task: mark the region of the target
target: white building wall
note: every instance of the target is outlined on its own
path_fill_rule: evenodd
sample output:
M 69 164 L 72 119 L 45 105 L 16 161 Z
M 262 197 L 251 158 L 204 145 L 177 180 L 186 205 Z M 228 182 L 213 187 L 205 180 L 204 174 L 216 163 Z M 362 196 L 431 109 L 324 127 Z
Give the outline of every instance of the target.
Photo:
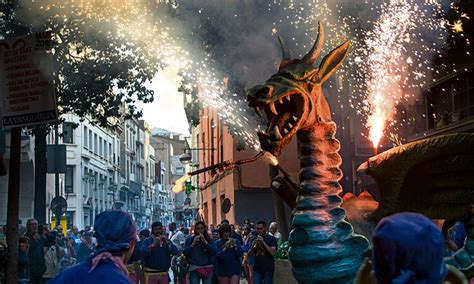
M 73 130 L 73 139 L 72 143 L 66 143 L 67 147 L 67 166 L 72 168 L 72 193 L 65 193 L 64 195 L 68 202 L 68 216 L 72 219 L 72 223 L 81 229 L 88 225 L 92 227 L 94 220 L 94 216 L 99 213 L 114 208 L 114 200 L 117 200 L 118 192 L 117 188 L 118 180 L 120 149 L 118 145 L 119 136 L 111 129 L 102 128 L 91 124 L 87 119 L 81 122 L 78 116 L 68 113 L 65 117 L 67 122 L 77 123 L 78 127 Z

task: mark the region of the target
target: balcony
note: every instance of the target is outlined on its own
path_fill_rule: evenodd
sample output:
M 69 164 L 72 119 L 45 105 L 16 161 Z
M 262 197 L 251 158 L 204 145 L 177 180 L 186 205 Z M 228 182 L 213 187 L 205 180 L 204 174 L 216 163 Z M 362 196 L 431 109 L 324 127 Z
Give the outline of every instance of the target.
M 129 183 L 129 191 L 134 194 L 139 195 L 141 194 L 142 183 L 136 182 L 130 180 Z

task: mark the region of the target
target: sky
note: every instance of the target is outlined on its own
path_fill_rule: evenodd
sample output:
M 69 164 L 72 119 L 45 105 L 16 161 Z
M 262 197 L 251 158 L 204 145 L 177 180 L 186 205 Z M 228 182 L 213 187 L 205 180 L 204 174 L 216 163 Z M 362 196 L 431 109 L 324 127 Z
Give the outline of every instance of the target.
M 139 107 L 143 109 L 143 119 L 149 124 L 150 128 L 160 128 L 177 133 L 189 135 L 188 124 L 183 105 L 183 95 L 177 90 L 181 79 L 181 77 L 177 75 L 177 70 L 172 67 L 174 66 L 168 66 L 157 74 L 149 87 L 154 91 L 154 101 L 149 104 L 138 103 Z

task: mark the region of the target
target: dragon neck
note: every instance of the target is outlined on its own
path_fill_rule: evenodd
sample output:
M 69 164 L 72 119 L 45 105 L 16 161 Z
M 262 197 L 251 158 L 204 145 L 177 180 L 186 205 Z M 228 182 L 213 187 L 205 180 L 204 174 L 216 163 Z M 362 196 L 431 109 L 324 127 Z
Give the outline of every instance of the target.
M 291 246 L 289 257 L 293 264 L 293 273 L 299 283 L 343 283 L 351 281 L 368 250 L 368 242 L 366 238 L 358 235 L 354 235 L 352 226 L 344 220 L 346 215 L 344 209 L 340 207 L 342 201 L 338 194 L 342 191 L 339 181 L 342 177 L 340 166 L 342 161 L 338 152 L 340 148 L 340 142 L 335 138 L 336 126 L 334 122 L 316 124 L 311 130 L 304 131 L 300 130 L 297 134 L 300 165 L 300 189 L 292 223 L 293 229 L 289 238 Z
M 318 185 L 317 192 L 326 195 L 338 195 L 342 190 L 339 180 L 342 178 L 342 172 L 340 168 L 342 161 L 340 154 L 339 156 L 340 142 L 335 138 L 336 126 L 334 122 L 328 123 L 315 125 L 311 130 L 304 131 L 300 130 L 297 134 L 298 142 L 298 151 L 300 162 L 300 182 L 302 187 L 309 183 L 313 186 L 310 187 L 314 189 L 314 185 Z M 300 195 L 308 194 L 313 195 L 315 191 L 302 191 Z

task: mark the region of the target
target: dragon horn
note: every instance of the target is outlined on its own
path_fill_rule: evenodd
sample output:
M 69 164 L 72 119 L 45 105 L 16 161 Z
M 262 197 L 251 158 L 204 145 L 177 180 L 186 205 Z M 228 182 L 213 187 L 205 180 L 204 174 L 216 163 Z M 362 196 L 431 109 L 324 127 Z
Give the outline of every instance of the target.
M 283 40 L 279 35 L 278 38 L 282 51 L 282 61 L 290 60 L 291 58 L 291 57 L 290 53 Z
M 308 65 L 312 65 L 317 59 L 322 49 L 324 41 L 324 30 L 323 26 L 321 22 L 318 22 L 318 36 L 311 50 L 302 58 L 301 62 L 302 62 Z

